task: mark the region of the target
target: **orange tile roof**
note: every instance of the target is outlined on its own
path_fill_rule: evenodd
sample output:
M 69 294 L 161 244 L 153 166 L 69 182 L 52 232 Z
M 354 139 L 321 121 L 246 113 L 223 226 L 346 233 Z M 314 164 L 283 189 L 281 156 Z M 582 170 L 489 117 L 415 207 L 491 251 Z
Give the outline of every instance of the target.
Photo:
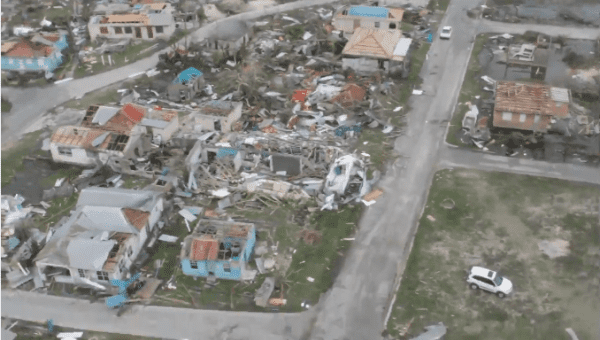
M 193 239 L 190 259 L 195 261 L 212 260 L 216 260 L 218 254 L 219 248 L 218 241 L 210 236 L 205 235 L 197 239 Z
M 147 223 L 150 215 L 150 214 L 151 213 L 143 211 L 134 209 L 127 208 L 122 209 L 122 210 L 125 216 L 131 225 L 132 225 L 137 229 L 141 231 Z
M 95 139 L 106 132 L 98 129 L 94 129 L 72 126 L 62 126 L 55 131 L 51 138 L 51 141 L 59 144 L 75 146 L 81 146 L 85 148 L 89 148 L 93 147 L 91 143 Z M 111 136 L 109 135 L 98 148 L 106 148 L 111 140 Z
M 142 14 L 112 14 L 114 15 L 109 15 L 107 18 L 107 23 L 140 23 L 147 24 L 149 19 L 146 15 Z
M 393 59 L 393 50 L 402 36 L 401 30 L 374 29 L 358 27 L 346 45 L 342 53 L 345 55 L 362 56 L 385 59 Z
M 53 47 L 45 45 L 34 43 L 26 39 L 21 39 L 23 40 L 17 42 L 5 50 L 4 45 L 1 52 L 4 53 L 4 56 L 17 57 L 30 58 L 41 57 L 45 57 L 51 54 L 53 50 Z
M 166 7 L 166 3 L 161 2 L 159 3 L 153 3 L 149 5 L 151 9 L 156 10 L 161 10 L 165 8 Z

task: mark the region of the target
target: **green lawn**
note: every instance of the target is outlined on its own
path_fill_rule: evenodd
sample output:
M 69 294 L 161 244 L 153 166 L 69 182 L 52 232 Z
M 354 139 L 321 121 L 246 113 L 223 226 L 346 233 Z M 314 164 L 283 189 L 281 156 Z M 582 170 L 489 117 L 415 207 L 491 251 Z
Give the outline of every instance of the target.
M 418 49 L 411 52 L 410 59 L 410 71 L 407 79 L 403 80 L 401 89 L 400 89 L 398 97 L 398 104 L 403 107 L 403 112 L 407 112 L 411 109 L 407 104 L 409 99 L 412 94 L 413 88 L 421 86 L 422 80 L 419 76 L 422 67 L 426 59 L 426 56 L 431 46 L 429 43 L 421 43 Z M 396 125 L 400 125 L 400 119 L 393 119 L 393 123 Z
M 580 339 L 598 339 L 597 314 L 600 299 L 597 294 L 597 280 L 600 270 L 595 264 L 600 258 L 600 225 L 598 219 L 597 207 L 600 202 L 600 191 L 595 187 L 551 179 L 500 173 L 491 173 L 463 170 L 444 170 L 435 174 L 426 204 L 388 323 L 388 331 L 396 338 L 402 338 L 401 331 L 410 323 L 406 337 L 412 338 L 422 332 L 424 326 L 442 322 L 448 327 L 447 340 L 482 339 L 565 339 L 570 339 L 564 329 L 572 326 Z M 515 292 L 505 299 L 480 291 L 471 291 L 465 282 L 466 272 L 471 265 L 478 265 L 499 271 L 513 282 Z M 568 240 L 570 254 L 553 260 L 540 251 L 538 244 L 544 240 Z M 443 207 L 450 202 L 455 206 Z
M 120 100 L 121 96 L 116 89 L 109 89 L 102 91 L 97 91 L 87 94 L 80 99 L 75 99 L 68 102 L 63 105 L 66 107 L 76 109 L 87 109 L 90 105 L 99 104 L 104 104 L 116 102 Z
M 2 151 L 1 160 L 1 186 L 3 187 L 11 182 L 16 173 L 24 169 L 23 161 L 24 157 L 30 154 L 37 145 L 39 138 L 43 131 L 38 131 L 27 134 L 19 141 L 9 149 Z
M 459 96 L 457 107 L 453 114 L 446 138 L 447 142 L 457 146 L 461 144 L 460 140 L 455 136 L 462 127 L 462 120 L 465 114 L 469 109 L 465 102 L 475 100 L 475 96 L 482 96 L 486 93 L 480 88 L 479 79 L 481 68 L 479 64 L 478 57 L 483 48 L 485 43 L 488 39 L 488 34 L 477 35 L 475 42 L 467 69 Z
M 108 54 L 104 54 L 103 56 L 105 64 L 102 64 L 102 58 L 100 54 L 95 54 L 97 63 L 91 64 L 93 72 L 87 71 L 88 68 L 87 63 L 80 63 L 75 70 L 74 74 L 74 78 L 79 78 L 108 71 L 114 69 L 118 68 L 149 56 L 156 51 L 158 47 L 151 50 L 143 51 L 158 43 L 155 41 L 143 41 L 128 46 L 124 52 L 110 54 L 113 65 L 109 65 Z
M 440 10 L 445 12 L 449 6 L 450 0 L 430 0 L 427 6 L 427 9 L 432 10 Z
M 388 139 L 386 134 L 383 133 L 379 127 L 374 129 L 365 129 L 360 133 L 357 145 L 357 150 L 369 154 L 371 162 L 376 169 L 383 171 L 386 163 L 392 158 L 394 157 L 393 152 L 393 139 Z
M 1 110 L 0 112 L 5 113 L 7 113 L 11 111 L 12 105 L 9 101 L 2 98 L 1 101 Z
M 10 331 L 17 334 L 16 340 L 27 340 L 31 339 L 42 340 L 57 340 L 57 334 L 63 332 L 83 332 L 83 337 L 79 339 L 111 340 L 132 340 L 159 339 L 157 338 L 144 337 L 125 334 L 110 333 L 68 328 L 54 325 L 52 334 L 49 332 L 46 323 L 37 323 L 20 320 L 18 322 Z

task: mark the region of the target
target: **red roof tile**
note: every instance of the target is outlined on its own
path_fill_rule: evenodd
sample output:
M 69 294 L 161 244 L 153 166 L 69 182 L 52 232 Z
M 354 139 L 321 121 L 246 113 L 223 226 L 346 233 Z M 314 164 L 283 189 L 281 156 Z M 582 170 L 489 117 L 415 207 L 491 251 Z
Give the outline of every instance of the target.
M 127 208 L 123 208 L 125 209 L 122 209 L 125 216 L 131 225 L 132 224 L 137 229 L 141 231 L 147 223 L 150 215 L 150 213 L 134 209 Z
M 138 123 L 141 121 L 144 116 L 145 116 L 146 112 L 145 108 L 136 105 L 131 103 L 127 103 L 129 104 L 125 104 L 122 108 L 123 113 L 132 121 Z
M 194 239 L 192 243 L 191 260 L 197 261 L 210 260 L 216 260 L 218 254 L 219 248 L 217 239 L 207 238 L 207 236 L 202 236 L 204 237 L 198 239 Z

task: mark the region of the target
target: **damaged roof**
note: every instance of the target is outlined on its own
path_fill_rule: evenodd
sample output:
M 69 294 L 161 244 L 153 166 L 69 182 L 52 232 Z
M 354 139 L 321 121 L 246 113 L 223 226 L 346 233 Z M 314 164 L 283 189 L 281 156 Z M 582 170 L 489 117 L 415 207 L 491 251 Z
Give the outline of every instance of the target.
M 203 76 L 203 73 L 195 68 L 191 67 L 187 69 L 178 74 L 178 75 L 173 82 L 175 84 L 180 84 L 185 85 L 190 82 L 190 81 Z
M 506 81 L 498 81 L 496 90 L 495 111 L 545 115 L 561 117 L 567 117 L 569 108 L 570 97 L 568 89 L 556 88 L 541 84 L 521 83 Z
M 161 196 L 160 194 L 154 191 L 142 190 L 135 190 L 119 188 L 89 187 L 81 190 L 77 203 L 77 207 L 82 206 L 103 206 L 112 207 L 133 208 L 146 211 L 150 211 L 154 207 L 155 203 Z
M 69 258 L 69 262 L 72 267 L 80 269 L 93 270 L 97 271 L 101 270 L 108 257 L 109 253 L 116 243 L 114 240 L 75 239 L 70 242 L 69 243 L 66 250 Z
M 148 24 L 149 19 L 147 15 L 143 14 L 114 14 L 106 17 L 101 20 L 100 23 L 137 23 Z
M 402 37 L 402 32 L 399 30 L 375 29 L 358 27 L 355 31 L 353 35 L 344 48 L 342 53 L 346 55 L 364 57 L 369 57 L 381 59 L 398 60 L 403 60 L 403 57 L 395 56 L 393 52 L 396 46 Z
M 104 130 L 88 128 L 87 127 L 69 126 L 60 126 L 54 133 L 51 138 L 51 142 L 63 145 L 78 146 L 85 148 L 93 148 L 106 149 L 110 142 L 111 138 L 106 138 L 99 144 L 94 146 L 93 143 L 97 138 L 106 133 Z
M 235 106 L 240 106 L 243 104 L 240 102 L 232 102 L 217 100 L 213 100 L 209 102 L 205 106 L 200 109 L 201 113 L 209 115 L 227 116 L 231 112 L 237 107 Z

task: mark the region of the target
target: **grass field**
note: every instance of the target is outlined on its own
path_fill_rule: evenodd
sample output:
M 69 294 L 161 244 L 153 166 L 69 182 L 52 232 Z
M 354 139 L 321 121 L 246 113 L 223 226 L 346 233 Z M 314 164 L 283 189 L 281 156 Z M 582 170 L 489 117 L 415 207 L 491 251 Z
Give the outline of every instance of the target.
M 424 326 L 442 322 L 448 327 L 447 340 L 460 339 L 541 339 L 570 339 L 564 328 L 571 327 L 581 340 L 599 339 L 598 329 L 600 257 L 599 188 L 555 180 L 498 173 L 444 170 L 436 173 L 406 268 L 388 326 L 388 331 L 397 338 L 409 323 L 408 333 L 401 339 L 412 337 L 422 332 Z M 471 291 L 465 281 L 467 270 L 474 265 L 479 265 L 498 271 L 513 282 L 515 292 L 505 299 L 480 291 Z M 568 255 L 551 259 L 539 249 L 540 241 L 566 240 L 570 243 Z M 454 202 L 454 208 L 448 209 L 441 206 Z

